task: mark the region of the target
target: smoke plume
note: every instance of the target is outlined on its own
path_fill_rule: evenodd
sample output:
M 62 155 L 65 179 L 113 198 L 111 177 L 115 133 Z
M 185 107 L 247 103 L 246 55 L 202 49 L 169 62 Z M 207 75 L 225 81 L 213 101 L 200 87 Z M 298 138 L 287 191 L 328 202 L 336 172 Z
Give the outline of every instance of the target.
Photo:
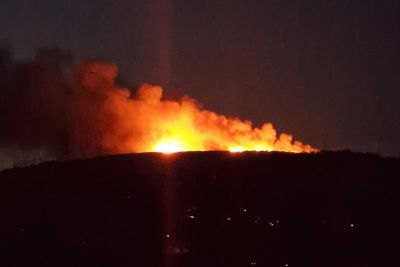
M 134 95 L 128 88 L 119 88 L 115 83 L 118 71 L 115 65 L 97 61 L 85 61 L 73 66 L 71 57 L 58 49 L 40 49 L 33 62 L 21 63 L 13 63 L 11 55 L 4 51 L 0 52 L 0 147 L 4 151 L 22 151 L 26 155 L 38 154 L 42 157 L 59 158 L 68 158 L 85 157 L 104 154 L 157 151 L 218 150 L 240 151 L 245 150 L 272 150 L 296 152 L 314 152 L 312 147 L 293 140 L 291 136 L 286 134 L 277 135 L 271 123 L 267 123 L 258 128 L 254 128 L 250 121 L 243 121 L 237 118 L 230 118 L 204 109 L 193 99 L 186 96 L 176 101 L 164 100 L 162 87 L 145 84 L 138 88 Z

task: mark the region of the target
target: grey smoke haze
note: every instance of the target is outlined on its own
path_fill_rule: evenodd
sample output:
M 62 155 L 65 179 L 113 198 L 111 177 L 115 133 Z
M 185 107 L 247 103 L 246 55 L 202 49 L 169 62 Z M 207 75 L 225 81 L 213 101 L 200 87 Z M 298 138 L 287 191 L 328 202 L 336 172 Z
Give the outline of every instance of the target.
M 19 62 L 13 61 L 11 53 L 6 49 L 0 50 L 0 160 L 1 164 L 0 168 L 12 165 L 28 164 L 47 159 L 62 159 L 97 155 L 104 152 L 100 142 L 101 137 L 100 126 L 102 122 L 96 121 L 99 106 L 103 100 L 102 90 L 109 90 L 114 88 L 114 81 L 117 74 L 116 66 L 96 61 L 89 61 L 74 65 L 72 56 L 57 48 L 39 49 L 33 61 Z

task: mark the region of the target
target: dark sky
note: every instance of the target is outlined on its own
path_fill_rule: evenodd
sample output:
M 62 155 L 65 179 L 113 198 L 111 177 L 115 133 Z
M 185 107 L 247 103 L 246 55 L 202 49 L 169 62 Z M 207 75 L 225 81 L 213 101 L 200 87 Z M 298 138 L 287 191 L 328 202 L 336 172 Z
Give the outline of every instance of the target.
M 77 59 L 94 57 L 115 63 L 120 67 L 121 80 L 134 85 L 144 82 L 158 83 L 167 89 L 166 94 L 172 96 L 187 94 L 199 100 L 207 109 L 252 120 L 257 124 L 267 121 L 272 122 L 279 132 L 291 133 L 298 139 L 321 148 L 337 149 L 342 148 L 396 155 L 400 155 L 400 103 L 399 76 L 400 62 L 400 2 L 396 0 L 271 0 L 255 1 L 237 0 L 199 1 L 177 0 L 36 0 L 1 0 L 0 5 L 0 39 L 9 40 L 17 58 L 25 58 L 33 56 L 38 46 L 56 45 L 73 53 Z

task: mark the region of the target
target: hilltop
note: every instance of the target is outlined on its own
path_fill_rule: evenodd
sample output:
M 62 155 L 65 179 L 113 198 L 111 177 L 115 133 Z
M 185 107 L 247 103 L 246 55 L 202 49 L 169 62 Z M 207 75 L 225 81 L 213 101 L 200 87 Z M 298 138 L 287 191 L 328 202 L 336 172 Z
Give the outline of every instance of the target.
M 178 153 L 169 155 L 153 153 L 118 155 L 59 162 L 49 162 L 34 166 L 0 172 L 0 208 L 2 215 L 0 233 L 0 266 L 251 266 L 394 266 L 400 246 L 400 218 L 398 213 L 400 193 L 400 159 L 380 157 L 376 155 L 346 152 L 323 152 L 316 154 L 197 152 Z

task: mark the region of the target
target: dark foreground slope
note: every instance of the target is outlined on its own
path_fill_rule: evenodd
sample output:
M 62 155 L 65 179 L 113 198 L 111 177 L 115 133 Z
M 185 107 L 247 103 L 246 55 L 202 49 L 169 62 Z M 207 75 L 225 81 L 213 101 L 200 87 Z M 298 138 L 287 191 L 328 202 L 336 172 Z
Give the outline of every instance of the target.
M 52 162 L 33 167 L 11 170 L 0 173 L 0 266 L 236 266 L 400 266 L 400 238 L 400 159 L 381 159 L 376 156 L 343 152 L 302 155 L 259 153 L 232 154 L 217 152 L 206 153 L 150 154 L 122 155 L 64 162 Z

